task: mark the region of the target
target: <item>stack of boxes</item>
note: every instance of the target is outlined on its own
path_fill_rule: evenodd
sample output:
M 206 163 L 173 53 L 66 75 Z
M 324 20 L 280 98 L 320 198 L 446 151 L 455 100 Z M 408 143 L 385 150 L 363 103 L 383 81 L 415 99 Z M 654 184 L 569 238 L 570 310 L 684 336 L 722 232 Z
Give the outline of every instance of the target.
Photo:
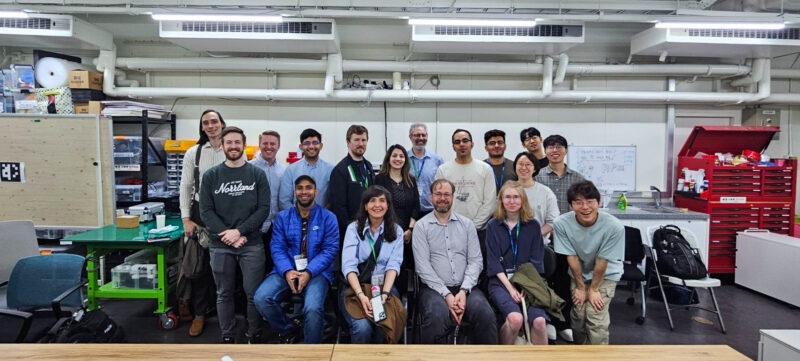
M 112 276 L 112 288 L 119 288 L 159 289 L 155 248 L 148 248 L 137 252 L 125 258 L 124 263 L 112 268 L 111 272 Z M 166 274 L 168 283 L 174 282 L 178 272 L 178 266 L 177 259 L 169 260 Z
M 87 70 L 71 70 L 69 77 L 69 86 L 71 90 L 75 110 L 75 114 L 101 114 L 103 107 L 102 100 L 105 100 L 105 96 L 102 90 L 103 84 L 103 74 Z

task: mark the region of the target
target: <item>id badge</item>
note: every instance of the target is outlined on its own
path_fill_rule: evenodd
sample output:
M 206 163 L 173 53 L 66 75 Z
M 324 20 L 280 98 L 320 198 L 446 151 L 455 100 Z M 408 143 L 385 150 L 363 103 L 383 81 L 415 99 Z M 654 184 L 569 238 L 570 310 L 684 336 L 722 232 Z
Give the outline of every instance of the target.
M 511 268 L 513 269 L 506 269 L 505 272 L 507 276 L 508 279 L 511 280 L 515 273 L 515 269 Z
M 294 258 L 296 270 L 299 272 L 301 272 L 305 270 L 308 264 L 308 259 L 305 257 L 301 255 L 295 255 Z
M 371 278 L 371 283 L 373 286 L 377 286 L 379 287 L 383 286 L 384 282 L 384 274 L 373 274 Z

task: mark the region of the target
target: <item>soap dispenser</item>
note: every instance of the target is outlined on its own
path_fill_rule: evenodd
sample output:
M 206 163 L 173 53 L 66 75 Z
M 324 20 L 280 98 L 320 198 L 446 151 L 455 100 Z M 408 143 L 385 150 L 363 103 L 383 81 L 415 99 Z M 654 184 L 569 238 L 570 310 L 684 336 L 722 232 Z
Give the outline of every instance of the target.
M 627 200 L 624 193 L 622 193 L 619 198 L 618 203 L 617 205 L 619 210 L 626 210 L 627 208 Z

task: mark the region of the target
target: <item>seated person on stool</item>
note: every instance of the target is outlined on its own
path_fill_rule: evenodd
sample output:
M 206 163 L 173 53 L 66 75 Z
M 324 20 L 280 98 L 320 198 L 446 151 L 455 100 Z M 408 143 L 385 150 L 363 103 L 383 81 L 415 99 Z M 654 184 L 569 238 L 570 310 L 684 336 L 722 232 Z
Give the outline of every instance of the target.
M 598 212 L 600 193 L 591 181 L 582 181 L 571 185 L 567 193 L 568 201 L 573 211 L 561 215 L 554 220 L 554 238 L 555 252 L 567 256 L 570 271 L 573 307 L 570 316 L 576 344 L 608 344 L 610 319 L 608 306 L 615 293 L 615 288 L 622 275 L 625 246 L 625 234 L 623 225 L 613 216 L 605 212 Z
M 362 194 L 360 207 L 356 215 L 356 220 L 348 225 L 343 242 L 342 257 L 342 272 L 346 280 L 340 292 L 339 305 L 344 318 L 349 325 L 352 344 L 385 343 L 396 343 L 401 338 L 405 320 L 405 310 L 398 298 L 399 294 L 394 284 L 403 260 L 403 232 L 401 227 L 394 222 L 395 216 L 390 193 L 384 187 L 372 185 Z M 379 288 L 387 318 L 381 322 L 381 326 L 373 322 L 373 313 L 371 298 L 378 295 L 370 294 L 371 290 L 366 285 Z M 391 330 L 387 335 L 393 336 L 387 338 L 383 333 Z M 394 300 L 389 300 L 394 294 Z
M 304 295 L 303 315 L 305 320 L 304 335 L 304 343 L 320 343 L 322 339 L 324 301 L 333 278 L 333 273 L 338 247 L 338 226 L 334 214 L 313 202 L 318 191 L 314 179 L 306 175 L 301 175 L 295 181 L 295 189 L 296 205 L 279 213 L 273 224 L 273 233 L 271 245 L 272 256 L 275 266 L 270 275 L 265 279 L 256 292 L 255 297 L 256 306 L 261 314 L 279 334 L 282 342 L 291 344 L 294 340 L 295 324 L 283 311 L 280 304 L 290 293 Z
M 540 274 L 544 272 L 544 245 L 539 224 L 534 218 L 525 191 L 517 181 L 509 181 L 502 186 L 498 195 L 498 205 L 493 217 L 487 225 L 487 273 L 490 277 L 489 282 L 489 298 L 505 317 L 505 321 L 500 330 L 500 340 L 502 344 L 514 344 L 520 329 L 524 325 L 520 302 L 523 295 L 509 280 L 522 263 L 532 263 Z M 543 309 L 527 304 L 528 319 L 532 326 L 530 343 L 537 345 L 546 345 L 548 341 L 546 331 L 546 323 L 550 319 Z
M 446 342 L 448 330 L 465 319 L 472 326 L 469 335 L 471 343 L 480 344 L 497 344 L 497 330 L 494 312 L 483 293 L 476 287 L 483 263 L 476 228 L 472 221 L 452 211 L 455 186 L 447 179 L 438 179 L 431 186 L 431 199 L 435 210 L 418 221 L 412 236 L 413 249 L 416 271 L 423 284 L 418 299 L 421 318 L 421 342 L 426 344 Z

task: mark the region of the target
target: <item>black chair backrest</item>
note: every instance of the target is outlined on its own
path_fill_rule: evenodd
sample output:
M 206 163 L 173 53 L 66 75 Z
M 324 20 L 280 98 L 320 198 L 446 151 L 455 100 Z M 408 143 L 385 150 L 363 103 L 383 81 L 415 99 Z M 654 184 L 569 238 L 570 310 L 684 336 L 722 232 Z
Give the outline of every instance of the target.
M 544 267 L 544 273 L 543 275 L 545 279 L 549 279 L 554 273 L 556 268 L 556 256 L 554 250 L 548 246 L 545 246 L 544 249 L 543 263 Z
M 644 253 L 644 249 L 642 240 L 641 231 L 637 228 L 625 226 L 625 260 L 637 263 L 641 262 L 645 255 Z

